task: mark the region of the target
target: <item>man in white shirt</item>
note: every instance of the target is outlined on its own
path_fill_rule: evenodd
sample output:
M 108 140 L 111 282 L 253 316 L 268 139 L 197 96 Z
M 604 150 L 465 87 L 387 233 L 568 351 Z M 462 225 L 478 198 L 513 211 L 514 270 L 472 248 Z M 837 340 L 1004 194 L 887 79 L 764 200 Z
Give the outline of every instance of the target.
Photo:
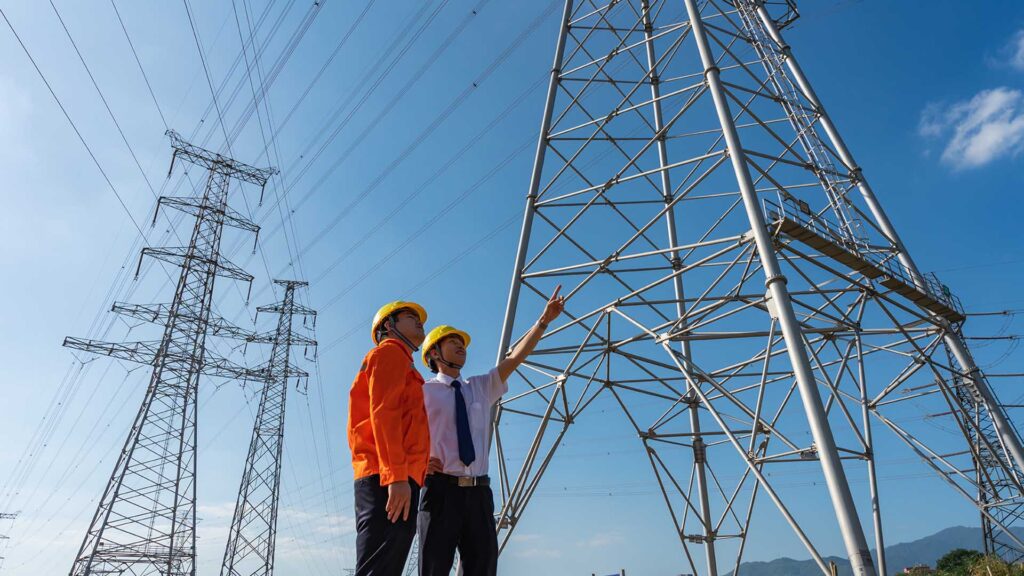
M 498 550 L 493 498 L 488 471 L 491 424 L 491 409 L 508 389 L 507 379 L 534 349 L 547 327 L 564 309 L 564 297 L 559 297 L 560 285 L 549 299 L 538 321 L 503 361 L 485 375 L 462 377 L 460 372 L 465 363 L 470 337 L 467 333 L 447 325 L 438 326 L 429 333 L 422 347 L 423 362 L 437 375 L 424 383 L 423 390 L 431 441 L 431 457 L 425 484 L 422 488 L 417 522 L 420 548 L 419 565 L 420 576 L 448 576 L 453 565 L 455 550 L 459 550 L 463 576 L 495 576 Z

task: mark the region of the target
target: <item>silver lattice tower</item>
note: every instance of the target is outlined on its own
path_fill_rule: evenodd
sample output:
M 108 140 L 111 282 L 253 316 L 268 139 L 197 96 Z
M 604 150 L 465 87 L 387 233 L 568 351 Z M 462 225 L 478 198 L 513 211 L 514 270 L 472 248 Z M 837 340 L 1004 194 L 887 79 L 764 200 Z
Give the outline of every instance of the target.
M 501 488 L 500 541 L 503 550 L 563 444 L 572 445 L 573 428 L 612 419 L 587 410 L 599 404 L 621 414 L 666 503 L 665 527 L 675 526 L 682 570 L 712 576 L 737 570 L 748 538 L 775 541 L 770 528 L 783 523 L 827 574 L 822 546 L 821 516 L 840 534 L 855 575 L 885 574 L 882 519 L 876 467 L 885 463 L 877 448 L 921 460 L 982 512 L 988 546 L 1012 560 L 1020 557 L 1024 544 L 1006 529 L 1020 516 L 1022 444 L 965 345 L 959 331 L 965 317 L 957 300 L 934 277 L 920 272 L 779 32 L 798 16 L 792 1 L 726 0 L 565 1 L 501 343 L 503 355 L 559 282 L 569 295 L 565 321 L 551 328 L 516 378 L 496 414 L 495 436 Z M 820 479 L 799 492 L 776 488 L 787 477 Z M 827 506 L 808 512 L 812 499 Z
M 290 349 L 294 346 L 314 347 L 317 341 L 293 330 L 294 317 L 315 317 L 316 311 L 295 302 L 295 288 L 308 286 L 306 282 L 291 280 L 274 280 L 285 289 L 281 302 L 259 307 L 257 311 L 278 314 L 277 328 L 273 331 L 251 335 L 246 341 L 272 344 L 270 358 L 266 364 L 253 370 L 251 379 L 262 381 L 260 400 L 221 570 L 221 576 L 269 576 L 273 574 L 285 422 L 287 391 L 289 379 L 307 377 L 306 372 L 293 366 Z
M 211 314 L 214 282 L 218 275 L 251 283 L 253 277 L 221 256 L 220 249 L 224 225 L 257 233 L 258 227 L 227 206 L 228 190 L 232 178 L 263 187 L 274 170 L 254 168 L 182 141 L 175 132 L 169 132 L 175 156 L 207 170 L 207 178 L 202 197 L 161 198 L 158 205 L 174 208 L 196 217 L 188 247 L 144 248 L 142 254 L 182 267 L 171 304 L 142 305 L 114 304 L 114 312 L 163 325 L 163 336 L 159 341 L 114 343 L 68 337 L 63 344 L 67 347 L 152 365 L 153 372 L 141 406 L 69 574 L 73 575 L 195 576 L 196 473 L 196 419 L 199 374 L 230 378 L 247 378 L 252 371 L 206 350 L 207 334 L 243 338 L 249 335 Z

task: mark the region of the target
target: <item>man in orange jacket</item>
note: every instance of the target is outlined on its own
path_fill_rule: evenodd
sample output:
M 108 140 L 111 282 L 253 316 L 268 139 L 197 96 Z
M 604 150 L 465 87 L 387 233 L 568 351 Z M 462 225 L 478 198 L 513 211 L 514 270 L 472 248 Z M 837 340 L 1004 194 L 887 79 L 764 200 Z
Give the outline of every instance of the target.
M 427 316 L 422 306 L 412 302 L 396 301 L 383 306 L 374 317 L 371 333 L 375 346 L 366 356 L 350 391 L 349 404 L 348 437 L 355 477 L 354 493 L 357 536 L 357 576 L 401 576 L 416 530 L 416 519 L 419 488 L 424 483 L 430 450 L 429 430 L 423 399 L 423 379 L 413 366 L 413 354 L 424 340 L 423 324 Z

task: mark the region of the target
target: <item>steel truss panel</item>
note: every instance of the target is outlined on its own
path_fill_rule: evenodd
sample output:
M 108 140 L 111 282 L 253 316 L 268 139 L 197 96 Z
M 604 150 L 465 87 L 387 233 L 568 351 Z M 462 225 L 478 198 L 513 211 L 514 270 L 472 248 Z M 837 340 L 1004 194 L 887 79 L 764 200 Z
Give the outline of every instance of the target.
M 713 576 L 738 571 L 749 538 L 777 538 L 780 523 L 803 545 L 824 574 L 831 573 L 820 544 L 839 535 L 856 575 L 886 574 L 879 473 L 899 447 L 977 505 L 988 526 L 995 526 L 1011 560 L 1024 546 L 1008 529 L 1020 513 L 1003 513 L 992 506 L 1020 506 L 1021 441 L 962 341 L 960 302 L 936 279 L 919 271 L 779 32 L 796 18 L 793 2 L 746 0 L 567 0 L 561 20 L 498 359 L 533 319 L 557 283 L 569 297 L 564 322 L 552 326 L 513 379 L 496 412 L 493 431 L 500 485 L 499 542 L 504 551 L 548 470 L 558 466 L 577 429 L 624 430 L 636 439 L 636 456 L 621 462 L 644 462 L 666 510 L 665 523 L 680 543 L 680 571 Z M 788 490 L 785 479 L 810 478 L 807 490 Z M 834 532 L 819 529 L 825 513 Z

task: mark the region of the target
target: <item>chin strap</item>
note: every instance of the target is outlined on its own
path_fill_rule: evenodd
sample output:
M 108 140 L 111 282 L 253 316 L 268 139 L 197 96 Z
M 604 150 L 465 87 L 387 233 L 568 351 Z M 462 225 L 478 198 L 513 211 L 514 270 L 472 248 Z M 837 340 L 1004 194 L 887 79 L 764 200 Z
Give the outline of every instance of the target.
M 419 347 L 412 344 L 412 342 L 407 338 L 397 329 L 394 317 L 393 315 L 388 318 L 388 322 L 390 323 L 390 329 L 388 332 L 388 336 L 392 336 L 397 338 L 410 347 L 413 352 L 419 351 Z
M 438 352 L 438 358 L 434 360 L 454 370 L 460 370 L 464 366 L 461 364 L 457 364 L 444 359 L 442 349 L 438 346 L 436 348 Z
M 457 364 L 444 359 L 442 353 L 438 350 L 439 354 L 439 358 L 435 360 L 454 370 L 460 370 L 464 365 Z

